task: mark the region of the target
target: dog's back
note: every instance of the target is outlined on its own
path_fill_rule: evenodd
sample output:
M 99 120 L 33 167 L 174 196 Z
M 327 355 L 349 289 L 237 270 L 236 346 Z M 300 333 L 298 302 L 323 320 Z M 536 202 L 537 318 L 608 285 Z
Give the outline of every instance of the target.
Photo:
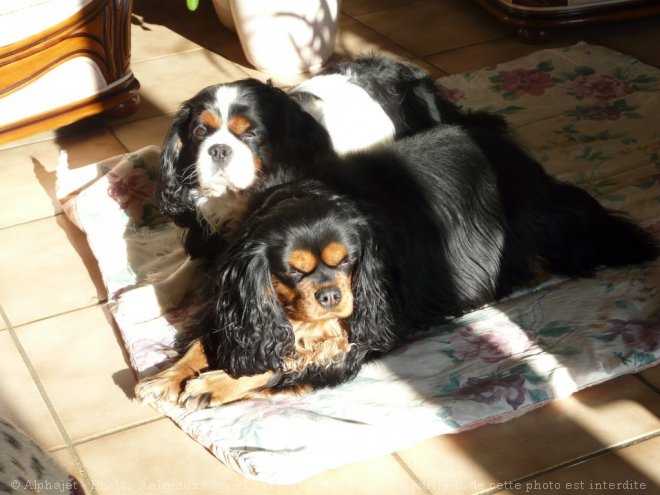
M 505 267 L 515 264 L 514 259 L 527 252 L 535 252 L 544 268 L 550 272 L 568 276 L 589 276 L 600 266 L 618 266 L 651 260 L 658 256 L 658 241 L 624 215 L 606 209 L 584 190 L 557 180 L 547 174 L 540 164 L 522 150 L 519 145 L 500 134 L 494 134 L 481 129 L 472 129 L 467 132 L 488 158 L 496 174 L 509 226 L 509 238 L 504 255 Z
M 657 257 L 658 247 L 651 235 L 624 217 L 606 210 L 584 190 L 560 182 L 548 175 L 538 163 L 502 134 L 485 130 L 469 131 L 457 126 L 439 126 L 430 130 L 396 142 L 386 149 L 352 156 L 340 167 L 334 167 L 330 179 L 370 209 L 380 243 L 393 267 L 394 284 L 402 300 L 402 312 L 408 315 L 411 324 L 424 324 L 476 308 L 533 281 L 539 270 L 569 276 L 591 275 L 599 266 L 615 266 L 649 260 Z

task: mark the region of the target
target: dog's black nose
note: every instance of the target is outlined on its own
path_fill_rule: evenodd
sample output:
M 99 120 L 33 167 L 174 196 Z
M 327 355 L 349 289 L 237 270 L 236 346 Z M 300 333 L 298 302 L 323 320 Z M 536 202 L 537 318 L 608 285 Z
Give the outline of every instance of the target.
M 315 297 L 321 306 L 328 309 L 333 308 L 337 306 L 341 300 L 341 291 L 336 287 L 327 287 L 319 290 L 315 293 Z
M 233 152 L 232 148 L 228 145 L 224 144 L 213 144 L 208 150 L 209 155 L 213 158 L 215 162 L 222 166 L 227 163 Z

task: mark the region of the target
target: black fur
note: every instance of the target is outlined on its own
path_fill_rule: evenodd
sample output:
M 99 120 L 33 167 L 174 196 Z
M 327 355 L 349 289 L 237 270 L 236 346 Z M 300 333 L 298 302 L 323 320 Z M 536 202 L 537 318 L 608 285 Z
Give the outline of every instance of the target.
M 262 167 L 260 177 L 248 188 L 240 193 L 247 200 L 251 195 L 272 185 L 289 181 L 301 176 L 305 167 L 312 167 L 317 160 L 333 154 L 327 133 L 312 117 L 305 113 L 281 90 L 253 79 L 247 79 L 224 85 L 236 88 L 239 97 L 229 105 L 231 110 L 248 116 L 255 127 L 256 138 L 249 142 L 253 155 L 261 161 Z M 184 243 L 187 253 L 193 257 L 211 258 L 220 250 L 226 240 L 224 232 L 211 232 L 205 219 L 197 212 L 196 201 L 200 195 L 198 182 L 194 171 L 199 145 L 192 133 L 200 113 L 218 104 L 215 95 L 220 85 L 214 85 L 204 89 L 183 104 L 175 116 L 163 146 L 160 163 L 161 173 L 157 194 L 162 212 L 173 219 L 177 225 L 186 229 Z
M 271 186 L 310 176 L 318 163 L 333 154 L 330 136 L 316 120 L 302 110 L 294 101 L 314 96 L 292 92 L 293 99 L 281 90 L 253 79 L 249 79 L 223 85 L 238 89 L 238 98 L 230 107 L 247 115 L 255 125 L 258 138 L 250 142 L 254 155 L 261 161 L 263 168 L 256 182 L 240 193 L 245 202 L 254 194 Z M 434 102 L 438 110 L 441 123 L 453 123 L 471 127 L 480 127 L 503 133 L 506 129 L 506 123 L 501 117 L 483 112 L 467 113 L 461 111 L 452 103 L 440 97 L 439 88 L 425 72 L 418 67 L 376 55 L 359 57 L 356 61 L 341 62 L 327 69 L 323 74 L 351 74 L 351 82 L 365 89 L 383 108 L 395 125 L 397 138 L 408 136 L 437 124 L 429 107 L 429 102 Z M 200 113 L 217 105 L 216 94 L 220 84 L 204 89 L 183 104 L 175 116 L 163 145 L 160 164 L 161 172 L 157 195 L 162 212 L 185 230 L 183 242 L 187 252 L 193 258 L 209 259 L 225 248 L 230 228 L 214 232 L 196 206 L 201 193 L 195 171 L 199 145 L 193 135 Z
M 427 129 L 440 123 L 484 128 L 499 132 L 507 132 L 507 123 L 500 115 L 479 111 L 473 112 L 461 110 L 452 102 L 443 97 L 440 88 L 432 78 L 418 66 L 379 55 L 362 55 L 354 60 L 339 62 L 322 71 L 319 75 L 340 74 L 349 76 L 349 81 L 365 90 L 373 100 L 379 103 L 395 126 L 395 139 L 399 139 Z M 294 89 L 292 94 L 293 98 L 305 98 L 304 94 L 299 96 Z M 428 108 L 431 102 L 436 109 Z
M 622 216 L 606 210 L 584 191 L 549 177 L 542 167 L 499 133 L 481 129 L 468 131 L 456 126 L 441 126 L 394 143 L 389 149 L 357 155 L 316 170 L 316 178 L 270 188 L 255 197 L 246 224 L 225 255 L 219 258 L 208 298 L 200 320 L 186 332 L 184 342 L 202 338 L 210 365 L 241 377 L 271 370 L 279 374 L 273 388 L 305 383 L 316 387 L 336 385 L 353 377 L 368 357 L 390 350 L 411 332 L 462 314 L 509 294 L 513 289 L 530 282 L 533 267 L 539 263 L 546 271 L 571 276 L 591 275 L 600 265 L 613 266 L 650 260 L 658 256 L 658 246 L 651 236 Z M 332 366 L 312 366 L 295 373 L 286 372 L 284 361 L 294 353 L 294 334 L 271 283 L 271 273 L 287 281 L 284 251 L 291 245 L 315 246 L 317 250 L 333 240 L 350 246 L 348 258 L 352 267 L 353 313 L 344 320 L 353 348 Z

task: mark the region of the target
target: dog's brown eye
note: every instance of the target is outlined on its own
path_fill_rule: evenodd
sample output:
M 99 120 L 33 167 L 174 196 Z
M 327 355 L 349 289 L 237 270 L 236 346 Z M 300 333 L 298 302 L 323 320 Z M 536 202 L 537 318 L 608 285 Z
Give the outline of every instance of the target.
M 207 131 L 206 127 L 202 125 L 197 125 L 193 130 L 193 135 L 198 138 L 202 138 L 206 136 L 207 132 Z
M 240 138 L 243 139 L 251 140 L 257 137 L 257 135 L 255 131 L 251 130 L 247 130 L 240 134 Z
M 341 260 L 337 266 L 340 270 L 350 270 L 353 266 L 353 262 L 346 257 L 342 260 Z
M 288 274 L 288 278 L 294 282 L 296 283 L 302 279 L 302 278 L 307 274 L 299 270 L 292 268 L 291 268 Z

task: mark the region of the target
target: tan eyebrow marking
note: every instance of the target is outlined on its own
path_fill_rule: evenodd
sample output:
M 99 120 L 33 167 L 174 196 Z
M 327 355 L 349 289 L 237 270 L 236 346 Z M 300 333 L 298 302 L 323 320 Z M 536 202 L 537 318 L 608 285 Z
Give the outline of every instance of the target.
M 211 128 L 216 129 L 220 128 L 221 124 L 221 119 L 217 114 L 210 110 L 204 110 L 200 115 L 200 122 L 207 127 Z
M 324 247 L 321 254 L 321 258 L 326 265 L 330 267 L 335 267 L 339 265 L 346 257 L 348 253 L 346 246 L 340 243 L 336 242 L 331 242 Z
M 245 132 L 253 126 L 249 119 L 242 115 L 236 115 L 231 118 L 228 127 L 233 134 L 239 135 Z
M 302 249 L 296 249 L 291 252 L 287 260 L 290 266 L 299 271 L 305 273 L 311 273 L 316 268 L 318 261 L 315 255 L 311 251 Z

